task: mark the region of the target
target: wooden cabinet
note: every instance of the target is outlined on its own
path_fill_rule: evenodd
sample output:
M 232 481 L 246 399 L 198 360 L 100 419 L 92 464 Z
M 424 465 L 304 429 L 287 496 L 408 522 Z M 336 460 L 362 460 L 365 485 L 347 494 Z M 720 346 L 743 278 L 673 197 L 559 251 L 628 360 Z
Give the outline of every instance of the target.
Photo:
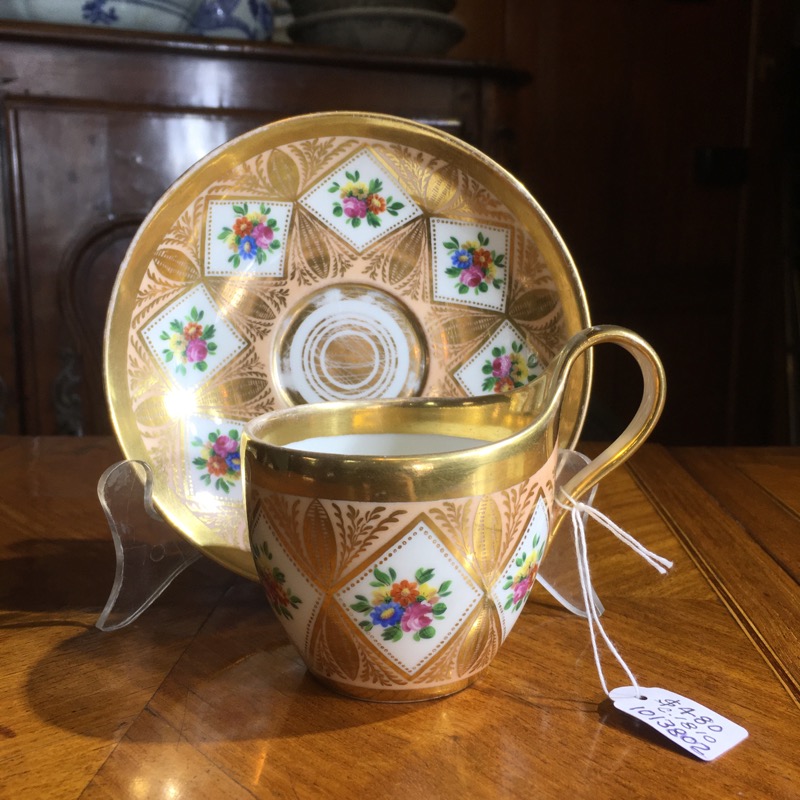
M 139 222 L 175 178 L 216 146 L 245 131 L 278 118 L 315 111 L 348 109 L 389 113 L 431 123 L 462 137 L 513 169 L 515 89 L 528 78 L 524 72 L 472 62 L 342 54 L 271 44 L 245 44 L 124 32 L 0 23 L 0 109 L 2 122 L 3 214 L 0 223 L 0 433 L 101 433 L 109 429 L 103 400 L 100 352 L 106 305 L 118 267 Z
M 660 0 L 506 0 L 506 58 L 531 70 L 536 79 L 520 92 L 518 134 L 524 143 L 518 174 L 547 211 L 567 243 L 583 279 L 593 321 L 625 324 L 643 334 L 663 357 L 669 397 L 654 438 L 669 443 L 737 444 L 797 443 L 800 420 L 796 307 L 798 258 L 791 264 L 786 246 L 800 231 L 790 203 L 798 182 L 790 170 L 792 142 L 786 119 L 798 109 L 798 80 L 789 67 L 791 53 L 797 53 L 798 5 L 781 0 L 731 2 Z M 623 355 L 598 349 L 587 436 L 605 440 L 621 430 L 638 400 L 641 383 Z

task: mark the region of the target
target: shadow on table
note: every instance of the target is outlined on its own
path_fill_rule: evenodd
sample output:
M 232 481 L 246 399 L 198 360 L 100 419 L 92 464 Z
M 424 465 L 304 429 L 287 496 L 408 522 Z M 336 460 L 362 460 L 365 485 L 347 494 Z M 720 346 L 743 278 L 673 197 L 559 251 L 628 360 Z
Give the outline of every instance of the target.
M 698 760 L 683 748 L 676 744 L 664 735 L 660 734 L 647 724 L 636 719 L 616 708 L 610 698 L 607 698 L 598 705 L 598 712 L 601 723 L 606 726 L 674 753 L 678 753 L 694 761 Z
M 269 608 L 260 585 L 226 571 L 211 562 L 202 561 L 183 572 L 152 607 L 131 625 L 108 633 L 92 628 L 56 642 L 29 670 L 26 691 L 31 709 L 45 722 L 88 737 L 118 741 L 129 729 L 138 741 L 164 741 L 179 733 L 182 738 L 216 741 L 293 736 L 360 725 L 413 713 L 415 704 L 393 705 L 364 703 L 333 694 L 309 676 L 302 661 Z M 56 624 L 50 613 L 47 618 L 30 624 Z
M 11 547 L 13 556 L 0 560 L 0 611 L 45 612 L 51 611 L 66 614 L 72 610 L 97 607 L 99 612 L 105 603 L 112 585 L 115 571 L 114 547 L 112 541 L 43 539 L 38 538 L 16 542 Z
M 509 641 L 497 663 L 473 688 L 441 700 L 407 704 L 368 703 L 340 696 L 317 683 L 308 673 L 300 657 L 269 608 L 261 585 L 237 576 L 203 558 L 181 574 L 151 608 L 131 625 L 109 633 L 92 627 L 74 635 L 67 629 L 26 633 L 41 655 L 28 669 L 26 692 L 30 709 L 47 724 L 102 741 L 117 741 L 125 737 L 138 742 L 224 743 L 299 737 L 330 731 L 352 730 L 385 724 L 398 731 L 410 730 L 407 723 L 395 727 L 392 722 L 424 713 L 424 724 L 467 738 L 489 735 L 505 742 L 513 733 L 502 720 L 516 719 L 515 725 L 547 726 L 566 715 L 581 718 L 593 712 L 584 701 L 534 693 L 526 697 L 507 691 L 510 663 L 524 664 L 522 677 L 537 669 L 515 651 L 529 648 L 525 637 Z M 47 596 L 32 600 L 19 583 L 0 597 L 0 610 L 25 606 L 30 627 L 67 624 L 69 619 L 91 620 L 86 608 L 103 602 L 113 574 L 113 553 L 93 542 L 77 549 L 50 543 L 44 560 L 34 564 L 25 553 L 0 565 L 0 580 L 21 565 L 25 580 L 51 581 Z M 540 633 L 567 612 L 555 606 L 549 615 L 544 608 L 535 609 Z M 476 705 L 489 703 L 498 714 L 476 714 Z

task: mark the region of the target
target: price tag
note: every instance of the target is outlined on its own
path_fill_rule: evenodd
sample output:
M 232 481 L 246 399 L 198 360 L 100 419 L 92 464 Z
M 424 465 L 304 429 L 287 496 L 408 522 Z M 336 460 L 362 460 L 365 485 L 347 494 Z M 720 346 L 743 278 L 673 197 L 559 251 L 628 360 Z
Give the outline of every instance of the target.
M 636 697 L 634 687 L 621 687 L 611 691 L 609 695 L 615 707 L 656 730 L 702 760 L 711 761 L 738 744 L 748 736 L 747 730 L 715 712 L 689 699 L 663 689 L 639 687 L 642 696 Z

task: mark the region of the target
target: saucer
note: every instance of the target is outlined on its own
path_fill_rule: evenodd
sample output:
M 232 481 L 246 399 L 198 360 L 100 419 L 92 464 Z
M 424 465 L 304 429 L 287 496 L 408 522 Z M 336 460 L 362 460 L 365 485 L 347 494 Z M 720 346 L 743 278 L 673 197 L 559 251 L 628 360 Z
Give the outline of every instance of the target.
M 519 182 L 476 149 L 432 127 L 385 115 L 336 112 L 297 117 L 270 124 L 230 141 L 197 163 L 163 195 L 140 227 L 123 261 L 111 297 L 105 330 L 104 379 L 112 423 L 126 458 L 147 461 L 154 473 L 153 500 L 166 520 L 207 555 L 239 574 L 256 579 L 242 503 L 239 436 L 245 422 L 267 411 L 300 403 L 413 395 L 468 396 L 509 390 L 534 380 L 572 334 L 590 325 L 588 308 L 577 271 L 562 240 L 540 207 Z M 570 449 L 578 439 L 588 403 L 591 361 L 576 367 L 564 402 L 559 445 Z

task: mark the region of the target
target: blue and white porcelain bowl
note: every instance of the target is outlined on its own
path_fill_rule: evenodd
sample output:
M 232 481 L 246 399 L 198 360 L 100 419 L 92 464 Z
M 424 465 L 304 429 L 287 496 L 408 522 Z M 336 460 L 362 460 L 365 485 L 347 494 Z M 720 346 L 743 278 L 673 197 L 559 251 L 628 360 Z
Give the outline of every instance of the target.
M 268 0 L 202 0 L 196 11 L 190 27 L 190 33 L 213 37 L 258 40 L 268 40 L 272 38 L 274 23 L 273 10 Z
M 51 23 L 145 30 L 170 33 L 186 32 L 201 0 L 6 0 L 0 4 L 0 18 Z

